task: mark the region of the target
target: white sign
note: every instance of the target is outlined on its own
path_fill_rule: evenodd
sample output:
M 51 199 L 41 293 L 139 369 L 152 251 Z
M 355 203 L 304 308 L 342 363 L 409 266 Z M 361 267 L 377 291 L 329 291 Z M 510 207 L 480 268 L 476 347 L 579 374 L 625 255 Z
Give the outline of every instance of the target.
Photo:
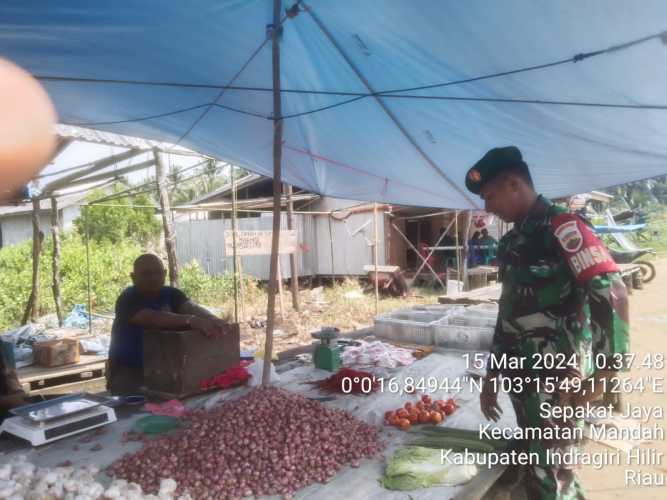
M 236 243 L 237 255 L 270 255 L 271 251 L 272 231 L 247 231 L 237 231 Z M 295 253 L 297 246 L 297 239 L 296 230 L 283 230 L 280 234 L 279 254 L 284 254 Z M 233 245 L 233 231 L 229 230 L 224 232 L 225 246 L 225 251 L 227 256 L 232 256 L 234 252 Z

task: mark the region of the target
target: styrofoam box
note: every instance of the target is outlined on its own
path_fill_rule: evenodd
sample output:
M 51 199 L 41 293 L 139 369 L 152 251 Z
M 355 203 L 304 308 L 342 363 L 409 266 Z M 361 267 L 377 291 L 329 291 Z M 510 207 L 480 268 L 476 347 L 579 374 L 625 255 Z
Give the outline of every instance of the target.
M 486 351 L 490 349 L 493 337 L 494 329 L 486 327 L 472 327 L 447 324 L 442 324 L 434 326 L 434 338 L 436 346 L 441 347 L 473 351 Z

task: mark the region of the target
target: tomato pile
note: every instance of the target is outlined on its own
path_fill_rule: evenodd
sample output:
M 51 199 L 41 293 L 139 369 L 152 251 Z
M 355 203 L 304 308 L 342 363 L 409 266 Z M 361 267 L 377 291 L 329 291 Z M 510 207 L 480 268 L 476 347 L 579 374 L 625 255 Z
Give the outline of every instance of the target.
M 420 400 L 415 403 L 408 401 L 403 407 L 393 411 L 386 411 L 384 421 L 386 425 L 394 426 L 404 430 L 409 430 L 412 425 L 419 424 L 439 424 L 448 416 L 454 413 L 458 407 L 453 398 L 446 400 L 439 400 L 433 401 L 429 395 L 423 395 Z

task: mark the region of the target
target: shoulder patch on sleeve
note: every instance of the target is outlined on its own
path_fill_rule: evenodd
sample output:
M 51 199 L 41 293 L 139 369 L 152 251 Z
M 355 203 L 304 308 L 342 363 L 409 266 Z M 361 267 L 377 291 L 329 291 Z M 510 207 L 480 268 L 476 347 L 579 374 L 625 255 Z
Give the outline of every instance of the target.
M 551 226 L 553 233 L 557 240 L 561 251 L 578 283 L 584 283 L 594 276 L 604 273 L 618 271 L 618 267 L 605 246 L 592 229 L 580 218 L 573 214 L 563 213 L 551 218 Z

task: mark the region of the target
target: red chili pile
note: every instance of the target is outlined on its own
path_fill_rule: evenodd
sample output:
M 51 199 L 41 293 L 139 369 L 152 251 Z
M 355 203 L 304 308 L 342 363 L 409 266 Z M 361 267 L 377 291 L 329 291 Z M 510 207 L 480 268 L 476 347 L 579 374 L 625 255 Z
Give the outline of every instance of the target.
M 145 492 L 158 492 L 160 478 L 173 478 L 178 484 L 178 494 L 188 491 L 193 498 L 238 499 L 246 496 L 279 495 L 289 499 L 298 490 L 314 482 L 328 483 L 346 463 L 358 468 L 360 459 L 373 457 L 385 446 L 379 439 L 380 428 L 364 423 L 345 411 L 331 409 L 296 394 L 272 387 L 260 387 L 238 400 L 230 401 L 212 411 L 197 410 L 188 414 L 186 418 L 187 428 L 177 434 L 160 437 L 149 442 L 137 453 L 127 455 L 110 466 L 107 472 L 113 476 L 140 484 Z
M 378 383 L 373 374 L 367 372 L 354 370 L 349 368 L 344 367 L 328 378 L 313 382 L 319 389 L 330 392 L 347 393 L 356 394 L 374 392 L 378 387 Z

